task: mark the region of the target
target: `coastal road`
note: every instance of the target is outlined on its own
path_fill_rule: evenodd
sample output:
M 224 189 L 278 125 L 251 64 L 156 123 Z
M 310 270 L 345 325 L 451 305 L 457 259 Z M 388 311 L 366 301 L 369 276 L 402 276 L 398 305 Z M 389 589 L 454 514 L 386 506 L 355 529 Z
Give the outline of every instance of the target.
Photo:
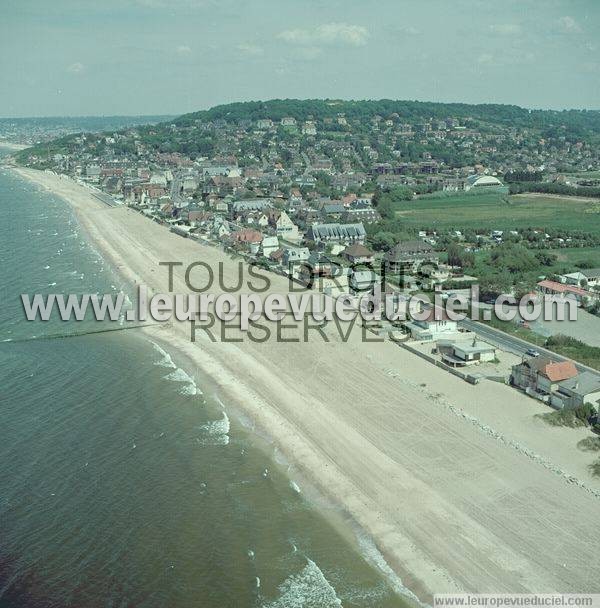
M 532 348 L 553 361 L 567 361 L 569 359 L 544 348 L 511 335 L 485 324 L 473 320 L 465 319 L 459 323 L 460 327 L 475 333 L 484 340 L 489 342 L 495 345 L 501 349 L 522 357 L 526 356 L 527 350 Z M 577 368 L 580 372 L 589 371 L 599 376 L 600 374 L 597 370 L 584 365 L 578 362 L 574 361 Z

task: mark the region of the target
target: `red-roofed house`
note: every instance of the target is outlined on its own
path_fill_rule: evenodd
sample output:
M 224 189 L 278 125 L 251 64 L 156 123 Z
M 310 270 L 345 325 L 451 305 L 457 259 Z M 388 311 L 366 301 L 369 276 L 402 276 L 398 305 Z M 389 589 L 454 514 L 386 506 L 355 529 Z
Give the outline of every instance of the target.
M 236 231 L 231 233 L 228 238 L 232 244 L 249 249 L 251 253 L 256 254 L 263 239 L 263 236 L 261 232 L 250 228 Z
M 544 356 L 538 356 L 526 360 L 520 364 L 513 367 L 511 377 L 511 383 L 527 391 L 549 395 L 558 389 L 558 384 L 562 381 L 576 377 L 579 372 L 572 361 L 555 362 Z
M 549 280 L 544 280 L 537 283 L 538 289 L 542 294 L 557 296 L 574 298 L 580 306 L 581 305 L 585 304 L 591 299 L 597 299 L 597 295 L 582 288 L 577 286 L 560 283 Z

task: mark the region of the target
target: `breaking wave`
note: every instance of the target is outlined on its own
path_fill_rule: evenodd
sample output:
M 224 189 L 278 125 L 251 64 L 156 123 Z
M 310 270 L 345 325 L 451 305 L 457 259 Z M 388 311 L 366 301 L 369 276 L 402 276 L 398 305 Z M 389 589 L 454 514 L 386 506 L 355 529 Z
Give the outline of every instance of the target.
M 166 351 L 160 346 L 156 342 L 151 341 L 151 345 L 152 344 L 155 351 L 159 353 L 163 358 L 153 364 L 161 367 L 170 368 L 174 369 L 176 366 L 168 352 Z
M 190 395 L 188 396 L 203 395 L 202 391 L 198 388 L 194 379 L 182 369 L 177 367 L 173 361 L 171 355 L 155 342 L 150 340 L 151 343 L 155 351 L 160 354 L 161 358 L 153 363 L 154 365 L 169 369 L 175 370 L 163 377 L 167 380 L 183 384 L 183 386 L 179 390 L 180 395 Z
M 204 435 L 197 440 L 203 445 L 228 445 L 230 440 L 229 434 L 230 430 L 230 421 L 226 413 L 224 411 L 221 419 L 209 422 L 199 427 L 203 434 Z
M 307 564 L 300 573 L 290 575 L 279 587 L 280 596 L 275 601 L 265 604 L 261 608 L 333 608 L 342 606 L 342 602 L 338 597 L 334 588 L 325 577 L 323 573 L 316 563 L 307 558 Z

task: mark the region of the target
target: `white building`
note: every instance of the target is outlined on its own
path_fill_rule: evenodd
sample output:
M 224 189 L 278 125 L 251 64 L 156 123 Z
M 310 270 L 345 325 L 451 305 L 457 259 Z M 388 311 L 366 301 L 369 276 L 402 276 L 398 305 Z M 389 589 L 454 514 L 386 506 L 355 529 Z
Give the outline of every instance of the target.
M 494 360 L 496 356 L 496 350 L 494 346 L 474 338 L 473 340 L 465 341 L 449 341 L 441 340 L 437 342 L 437 348 L 441 355 L 444 362 L 454 367 L 472 365 L 484 362 L 489 362 Z
M 272 253 L 278 249 L 279 249 L 279 242 L 277 236 L 265 236 L 262 241 L 261 245 L 262 255 L 268 257 Z
M 413 315 L 413 319 L 404 323 L 404 327 L 410 332 L 412 339 L 420 341 L 436 341 L 442 339 L 452 340 L 460 338 L 457 322 L 449 318 L 445 310 L 431 307 Z
M 493 176 L 489 175 L 481 175 L 477 174 L 469 177 L 466 182 L 464 188 L 466 192 L 473 189 L 485 191 L 485 190 L 507 189 L 500 180 Z

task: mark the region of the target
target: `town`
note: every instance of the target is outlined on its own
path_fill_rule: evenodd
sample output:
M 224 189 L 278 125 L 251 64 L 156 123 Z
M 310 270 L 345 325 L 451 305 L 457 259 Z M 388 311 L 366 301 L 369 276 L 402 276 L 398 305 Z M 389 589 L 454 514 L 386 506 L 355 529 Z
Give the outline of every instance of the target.
M 387 295 L 441 294 L 445 298 L 459 294 L 468 297 L 477 286 L 485 303 L 500 294 L 553 296 L 559 301 L 573 301 L 592 321 L 600 312 L 600 151 L 597 118 L 576 112 L 529 111 L 507 106 L 474 106 L 406 102 L 276 101 L 226 105 L 159 123 L 106 132 L 69 134 L 35 144 L 17 155 L 19 163 L 69 176 L 90 188 L 108 206 L 125 205 L 198 244 L 218 246 L 246 262 L 335 296 L 345 293 L 358 297 L 380 284 Z M 542 338 L 525 320 L 506 324 L 493 317 L 488 324 L 441 319 L 432 312 L 430 319 L 374 327 L 374 332 L 391 332 L 398 344 L 474 383 L 487 376 L 510 383 L 558 409 L 579 407 L 600 400 L 600 348 L 563 334 Z M 457 370 L 477 365 L 477 374 Z

